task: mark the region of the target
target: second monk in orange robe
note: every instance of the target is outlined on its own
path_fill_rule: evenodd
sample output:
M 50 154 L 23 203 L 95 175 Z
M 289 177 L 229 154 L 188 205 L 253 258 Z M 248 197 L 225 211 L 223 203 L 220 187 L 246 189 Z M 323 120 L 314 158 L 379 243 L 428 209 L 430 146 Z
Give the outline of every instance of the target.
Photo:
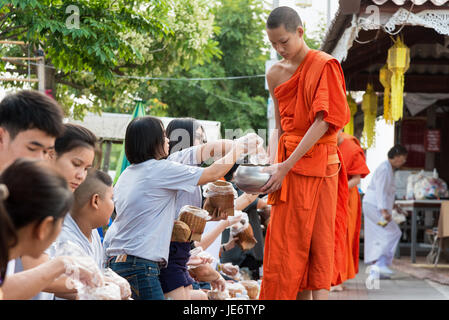
M 266 235 L 263 271 L 260 299 L 288 299 L 303 298 L 326 299 L 331 285 L 334 258 L 337 197 L 348 197 L 347 178 L 337 146 L 337 133 L 349 120 L 349 108 L 347 104 L 344 76 L 339 62 L 331 56 L 323 52 L 309 49 L 303 39 L 303 28 L 297 12 L 287 7 L 280 7 L 272 11 L 267 21 L 267 34 L 274 48 L 284 59 L 274 65 L 267 74 L 268 85 L 275 105 L 276 127 L 279 131 L 275 132 L 270 140 L 269 153 L 271 157 L 276 149 L 276 164 L 267 169 L 273 174 L 262 191 L 269 193 L 269 202 L 272 206 L 270 222 Z
M 367 166 L 364 152 L 360 145 L 358 139 L 353 136 L 343 132 L 340 132 L 338 139 L 338 146 L 343 157 L 343 161 L 347 172 L 349 184 L 348 214 L 347 217 L 347 244 L 346 251 L 347 263 L 345 273 L 343 270 L 343 281 L 354 278 L 358 272 L 359 258 L 359 240 L 361 225 L 361 218 L 362 214 L 360 197 L 357 186 L 362 178 L 365 178 L 370 172 Z

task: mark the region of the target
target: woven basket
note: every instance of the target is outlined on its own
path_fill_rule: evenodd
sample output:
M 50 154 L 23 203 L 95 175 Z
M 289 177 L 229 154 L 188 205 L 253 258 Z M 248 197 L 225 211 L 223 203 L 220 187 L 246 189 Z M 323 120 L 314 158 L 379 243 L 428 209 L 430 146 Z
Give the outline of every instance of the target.
M 172 234 L 171 241 L 182 242 L 188 242 L 191 237 L 191 233 L 192 233 L 188 225 L 185 223 L 181 221 L 175 220 Z
M 192 233 L 189 240 L 194 241 L 201 241 L 201 236 L 204 230 L 207 220 L 195 214 L 195 211 L 199 211 L 203 209 L 191 206 L 189 206 L 184 208 L 184 211 L 181 211 L 179 217 L 179 221 L 181 221 L 188 225 Z
M 205 208 L 209 213 L 210 215 L 214 216 L 215 209 L 218 209 L 226 214 L 226 216 L 234 216 L 234 202 L 235 192 L 233 187 L 231 183 L 224 181 L 218 180 L 208 185 L 208 191 L 211 195 L 208 199 L 207 203 L 205 203 Z
M 242 250 L 243 251 L 249 250 L 253 248 L 257 242 L 257 241 L 254 236 L 253 231 L 253 230 L 250 224 L 248 224 L 248 227 L 244 229 L 244 230 L 237 234 L 238 239 L 236 243 Z

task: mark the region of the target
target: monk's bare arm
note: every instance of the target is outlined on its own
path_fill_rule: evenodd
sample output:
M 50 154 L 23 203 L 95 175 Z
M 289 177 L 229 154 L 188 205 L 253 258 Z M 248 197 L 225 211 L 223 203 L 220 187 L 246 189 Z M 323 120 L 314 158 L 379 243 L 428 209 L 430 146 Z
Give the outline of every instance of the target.
M 348 182 L 348 188 L 351 189 L 359 184 L 361 180 L 361 175 L 355 175 L 351 177 L 351 178 Z
M 271 68 L 267 74 L 267 82 L 270 94 L 274 104 L 275 126 L 274 130 L 271 134 L 268 146 L 268 151 L 269 161 L 272 165 L 275 161 L 275 158 L 278 144 L 280 137 L 283 133 L 280 121 L 279 106 L 278 101 L 274 94 L 274 90 L 279 84 L 279 71 L 276 65 Z
M 314 123 L 311 126 L 306 133 L 303 138 L 289 158 L 283 162 L 275 165 L 273 168 L 266 168 L 271 171 L 271 178 L 267 183 L 262 189 L 262 193 L 271 193 L 279 189 L 281 186 L 284 178 L 288 172 L 303 155 L 326 133 L 329 127 L 329 124 L 323 120 L 324 115 L 323 112 L 317 112 Z

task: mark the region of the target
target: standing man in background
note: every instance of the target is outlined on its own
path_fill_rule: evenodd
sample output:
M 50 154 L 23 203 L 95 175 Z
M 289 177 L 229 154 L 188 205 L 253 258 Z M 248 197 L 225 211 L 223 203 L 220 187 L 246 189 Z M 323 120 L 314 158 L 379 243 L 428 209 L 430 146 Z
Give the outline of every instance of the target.
M 363 199 L 364 227 L 364 260 L 366 264 L 371 264 L 377 267 L 371 269 L 369 276 L 385 278 L 389 278 L 393 272 L 389 267 L 392 263 L 395 250 L 402 234 L 397 224 L 392 221 L 392 210 L 394 206 L 395 196 L 395 182 L 394 171 L 398 169 L 406 162 L 407 156 L 407 149 L 400 145 L 395 145 L 388 151 L 388 159 L 379 165 L 379 167 L 375 170 Z M 378 223 L 383 220 L 388 223 L 384 226 Z

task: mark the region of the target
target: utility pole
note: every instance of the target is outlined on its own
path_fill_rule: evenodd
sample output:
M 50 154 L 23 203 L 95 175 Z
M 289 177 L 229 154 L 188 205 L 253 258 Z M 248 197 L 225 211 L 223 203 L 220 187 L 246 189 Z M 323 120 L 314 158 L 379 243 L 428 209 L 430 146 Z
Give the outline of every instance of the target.
M 38 60 L 37 65 L 38 89 L 41 92 L 45 92 L 45 65 L 44 52 L 41 47 L 37 50 L 36 54 L 40 59 Z
M 268 139 L 270 138 L 272 130 L 275 128 L 274 107 L 274 104 L 270 94 L 269 94 L 268 98 L 267 107 L 268 132 Z M 277 53 L 275 49 L 271 46 L 270 55 L 270 60 L 267 60 L 266 63 L 265 70 L 265 74 L 266 74 L 273 64 L 274 65 L 278 60 Z M 273 0 L 272 10 L 273 8 L 273 10 L 278 7 L 279 7 L 279 0 Z M 268 90 L 268 85 L 266 79 L 265 82 L 265 89 Z

